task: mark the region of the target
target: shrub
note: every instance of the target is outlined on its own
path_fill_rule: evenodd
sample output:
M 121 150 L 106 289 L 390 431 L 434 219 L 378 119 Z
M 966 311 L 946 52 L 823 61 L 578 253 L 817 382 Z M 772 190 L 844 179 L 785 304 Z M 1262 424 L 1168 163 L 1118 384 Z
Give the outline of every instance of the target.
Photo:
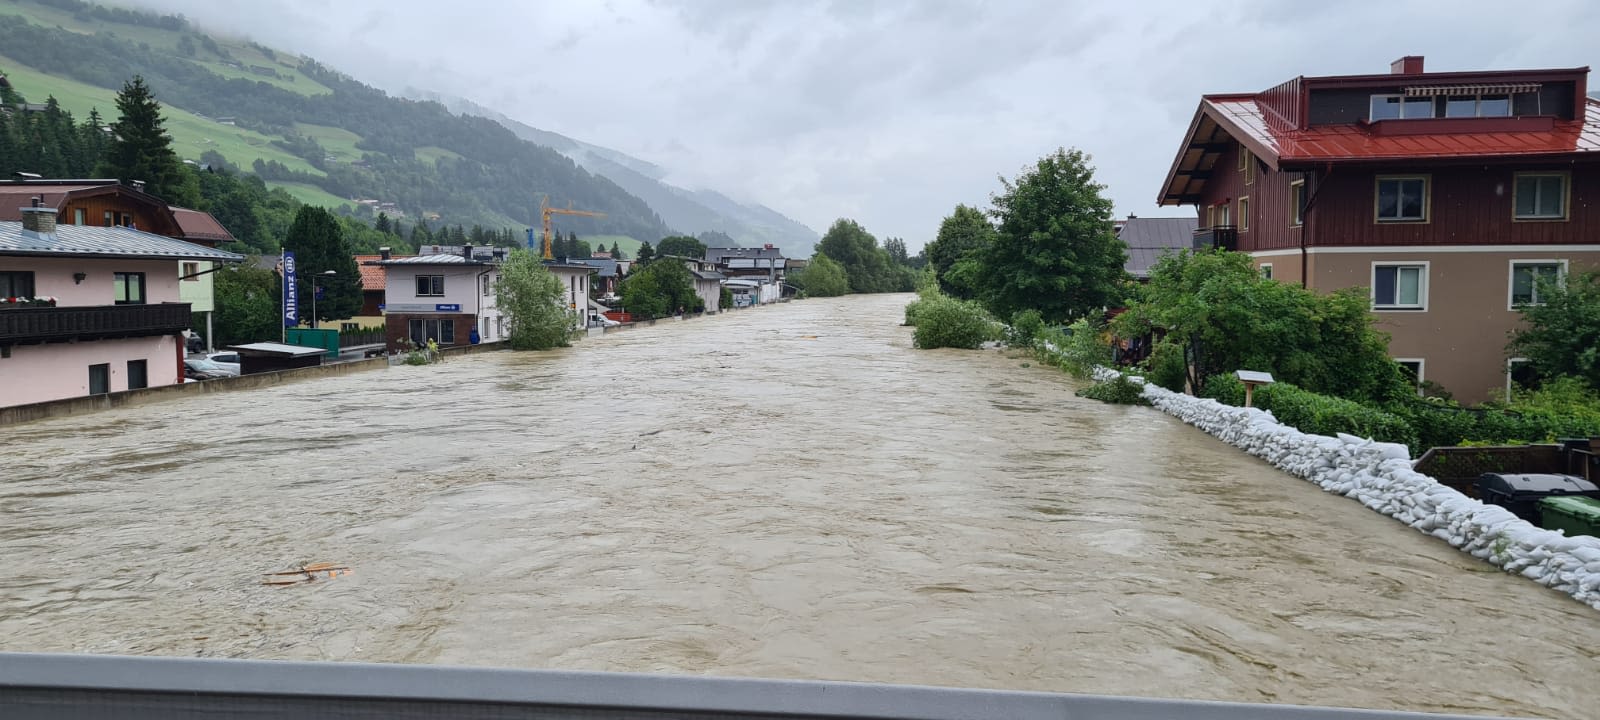
M 1221 403 L 1238 407 L 1243 406 L 1245 398 L 1245 387 L 1235 374 L 1217 374 L 1205 379 L 1202 390 L 1198 396 L 1217 400 Z
M 1389 442 L 1405 444 L 1414 451 L 1418 448 L 1416 433 L 1408 423 L 1398 415 L 1372 408 L 1350 400 L 1317 394 L 1286 383 L 1279 383 L 1258 388 L 1255 394 L 1256 406 L 1271 411 L 1280 422 L 1297 428 L 1303 432 L 1324 435 L 1343 433 Z
M 1176 393 L 1185 391 L 1186 369 L 1183 348 L 1173 343 L 1161 342 L 1154 346 L 1151 354 L 1143 363 L 1146 380 Z
M 1076 391 L 1078 396 L 1097 400 L 1108 403 L 1119 404 L 1150 405 L 1149 401 L 1143 396 L 1143 386 L 1132 381 L 1126 376 L 1120 374 L 1106 382 L 1100 382 Z
M 997 339 L 996 324 L 985 311 L 974 302 L 957 300 L 941 295 L 925 298 L 916 302 L 914 342 L 915 347 L 926 349 L 945 347 L 975 349 L 988 340 Z M 913 320 L 908 306 L 908 322 Z
M 1089 377 L 1096 366 L 1109 366 L 1112 362 L 1112 353 L 1109 344 L 1102 342 L 1100 329 L 1087 319 L 1080 319 L 1068 327 L 1065 332 L 1054 330 L 1043 330 L 1039 337 L 1057 349 L 1049 359 L 1071 375 L 1080 379 Z
M 1014 347 L 1033 347 L 1037 339 L 1044 328 L 1042 317 L 1038 311 L 1033 309 L 1025 309 L 1014 314 L 1006 335 L 1006 343 Z

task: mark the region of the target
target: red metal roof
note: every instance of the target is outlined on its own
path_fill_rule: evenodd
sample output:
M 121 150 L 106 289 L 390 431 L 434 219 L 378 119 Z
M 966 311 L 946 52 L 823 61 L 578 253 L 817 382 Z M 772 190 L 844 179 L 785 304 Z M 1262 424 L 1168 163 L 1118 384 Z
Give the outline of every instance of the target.
M 1384 135 L 1374 124 L 1342 124 L 1315 126 L 1305 129 L 1271 129 L 1262 106 L 1253 96 L 1228 96 L 1207 96 L 1202 100 L 1201 111 L 1225 127 L 1239 141 L 1269 150 L 1271 154 L 1262 158 L 1277 168 L 1287 164 L 1355 161 L 1416 160 L 1543 156 L 1597 153 L 1589 157 L 1600 159 L 1600 101 L 1587 99 L 1584 121 L 1555 121 L 1549 130 L 1451 131 Z M 1416 123 L 1429 121 L 1390 121 Z
M 172 206 L 170 208 L 186 240 L 208 240 L 216 242 L 230 242 L 235 240 L 234 236 L 211 215 L 206 212 Z

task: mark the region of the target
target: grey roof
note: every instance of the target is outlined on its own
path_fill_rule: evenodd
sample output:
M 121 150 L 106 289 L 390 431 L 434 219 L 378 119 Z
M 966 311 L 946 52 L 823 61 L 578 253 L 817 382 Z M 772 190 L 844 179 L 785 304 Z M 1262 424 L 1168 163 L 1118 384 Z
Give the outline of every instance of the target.
M 720 263 L 729 258 L 765 258 L 780 259 L 784 257 L 780 248 L 707 248 L 704 260 L 715 263 Z
M 57 256 L 168 259 L 188 260 L 194 259 L 241 263 L 245 256 L 125 227 L 106 227 L 82 225 L 59 225 L 54 233 L 40 233 L 24 230 L 21 221 L 0 221 L 0 255 Z
M 324 348 L 307 347 L 268 342 L 260 342 L 247 344 L 227 346 L 224 349 L 256 354 L 298 357 L 320 354 L 327 352 Z
M 574 262 L 599 268 L 598 277 L 604 278 L 617 276 L 618 265 L 616 259 L 600 258 L 586 258 L 573 261 Z
M 594 266 L 586 264 L 580 261 L 558 260 L 546 260 L 541 263 L 549 268 L 580 269 L 584 269 L 595 270 Z
M 374 264 L 387 266 L 392 265 L 494 265 L 499 264 L 488 260 L 466 258 L 461 255 L 437 254 L 435 255 L 420 255 L 375 261 Z
M 719 272 L 690 271 L 696 278 L 706 280 L 722 280 L 726 279 L 726 276 Z
M 1163 254 L 1193 247 L 1193 234 L 1198 226 L 1198 219 L 1194 217 L 1166 217 L 1150 218 L 1130 217 L 1123 224 L 1119 236 L 1127 246 L 1127 261 L 1124 268 L 1132 275 L 1139 278 L 1147 278 L 1150 269 Z

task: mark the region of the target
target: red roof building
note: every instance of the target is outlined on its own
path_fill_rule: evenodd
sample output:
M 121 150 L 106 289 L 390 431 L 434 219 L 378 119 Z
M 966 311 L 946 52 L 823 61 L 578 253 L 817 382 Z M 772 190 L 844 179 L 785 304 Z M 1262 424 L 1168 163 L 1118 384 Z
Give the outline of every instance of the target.
M 1296 78 L 1259 93 L 1203 95 L 1157 198 L 1161 205 L 1194 205 L 1199 222 L 1194 245 L 1249 252 L 1266 276 L 1324 291 L 1355 286 L 1368 287 L 1381 328 L 1390 333 L 1392 356 L 1463 401 L 1480 401 L 1506 386 L 1520 361 L 1505 356 L 1506 334 L 1521 320 L 1517 307 L 1538 301 L 1538 279 L 1600 266 L 1600 102 L 1587 97 L 1588 68 L 1428 73 L 1420 56 L 1396 60 L 1388 74 Z

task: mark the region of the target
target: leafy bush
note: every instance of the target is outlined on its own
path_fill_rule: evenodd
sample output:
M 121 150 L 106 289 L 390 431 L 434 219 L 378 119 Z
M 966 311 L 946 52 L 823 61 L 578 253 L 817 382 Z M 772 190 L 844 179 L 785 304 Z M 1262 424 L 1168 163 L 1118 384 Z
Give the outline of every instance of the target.
M 1048 359 L 1072 375 L 1080 379 L 1089 377 L 1096 366 L 1109 366 L 1112 361 L 1112 352 L 1108 343 L 1102 342 L 1100 329 L 1087 319 L 1079 319 L 1062 332 L 1054 330 L 1048 330 L 1041 333 L 1042 339 L 1054 346 L 1058 352 Z
M 1387 442 L 1401 443 L 1417 450 L 1417 435 L 1406 420 L 1394 414 L 1369 407 L 1353 401 L 1309 392 L 1286 382 L 1258 388 L 1255 394 L 1256 406 L 1271 411 L 1280 422 L 1297 428 L 1303 432 L 1324 435 L 1345 433 Z
M 1236 375 L 1225 373 L 1211 376 L 1204 381 L 1202 390 L 1198 396 L 1215 399 L 1222 403 L 1238 407 L 1243 406 L 1245 398 L 1245 386 Z
M 1097 400 L 1108 403 L 1119 404 L 1150 405 L 1149 401 L 1143 397 L 1143 386 L 1133 382 L 1127 376 L 1119 374 L 1114 378 L 1105 382 L 1100 382 L 1076 391 L 1078 396 Z
M 1033 347 L 1037 338 L 1044 329 L 1044 324 L 1040 313 L 1033 309 L 1025 309 L 1014 314 L 1011 324 L 1006 333 L 1006 343 L 1014 347 Z
M 1463 409 L 1419 399 L 1394 403 L 1387 409 L 1406 419 L 1416 431 L 1420 448 L 1460 445 L 1465 442 L 1522 442 L 1543 443 L 1570 436 L 1585 437 L 1600 435 L 1600 397 L 1588 389 L 1581 379 L 1557 378 L 1535 392 L 1518 394 L 1513 404 L 1503 408 L 1494 407 Z
M 914 343 L 915 347 L 926 349 L 945 347 L 972 349 L 978 348 L 983 342 L 997 338 L 997 325 L 981 307 L 974 302 L 957 300 L 940 294 L 916 301 Z M 908 323 L 913 319 L 911 309 L 908 305 Z
M 1146 380 L 1174 392 L 1184 392 L 1186 377 L 1186 367 L 1183 349 L 1177 345 L 1163 342 L 1155 345 L 1150 356 L 1143 363 Z

